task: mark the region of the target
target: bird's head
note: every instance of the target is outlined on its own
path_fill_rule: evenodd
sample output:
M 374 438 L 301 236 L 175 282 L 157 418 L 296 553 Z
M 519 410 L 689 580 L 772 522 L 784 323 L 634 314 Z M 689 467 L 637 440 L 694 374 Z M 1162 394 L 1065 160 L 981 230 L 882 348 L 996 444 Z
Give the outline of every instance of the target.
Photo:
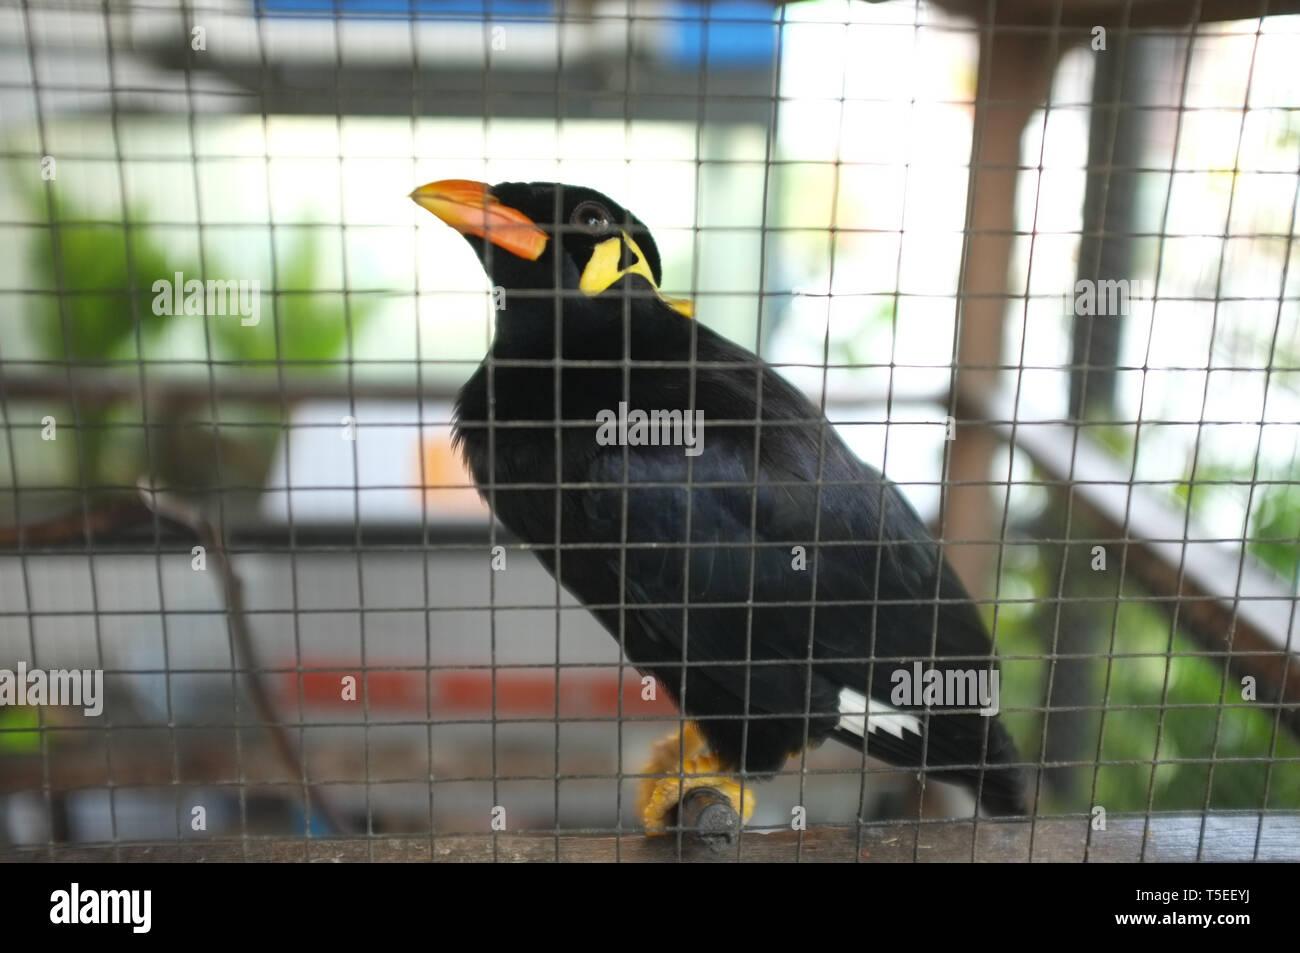
M 655 295 L 681 314 L 691 317 L 690 302 L 664 297 L 658 290 L 662 275 L 658 249 L 648 229 L 637 217 L 601 193 L 585 187 L 545 183 L 501 183 L 494 185 L 468 180 L 444 180 L 420 186 L 409 197 L 466 236 L 494 284 L 511 291 L 552 296 L 556 294 L 593 297 L 609 294 Z

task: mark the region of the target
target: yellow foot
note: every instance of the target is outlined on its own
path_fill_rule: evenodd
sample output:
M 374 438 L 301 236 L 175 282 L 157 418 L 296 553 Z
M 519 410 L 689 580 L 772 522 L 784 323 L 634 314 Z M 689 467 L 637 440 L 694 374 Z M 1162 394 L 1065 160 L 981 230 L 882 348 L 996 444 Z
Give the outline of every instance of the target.
M 701 788 L 712 788 L 725 797 L 741 819 L 742 826 L 751 818 L 756 803 L 751 785 L 746 786 L 742 794 L 741 785 L 735 780 L 721 773 L 721 764 L 716 756 L 705 751 L 707 744 L 695 724 L 688 721 L 681 734 L 675 733 L 653 745 L 651 760 L 641 773 L 653 776 L 642 779 L 638 799 L 638 809 L 648 834 L 665 834 L 678 806 L 689 792 Z

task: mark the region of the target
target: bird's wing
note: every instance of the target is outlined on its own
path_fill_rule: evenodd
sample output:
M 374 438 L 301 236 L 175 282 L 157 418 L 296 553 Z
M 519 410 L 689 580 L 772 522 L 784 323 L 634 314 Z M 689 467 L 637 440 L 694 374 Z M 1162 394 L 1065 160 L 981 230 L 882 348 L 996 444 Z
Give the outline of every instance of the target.
M 784 472 L 761 460 L 755 472 L 748 448 L 714 433 L 706 439 L 704 453 L 692 460 L 674 448 L 625 448 L 626 468 L 621 452 L 594 457 L 584 480 L 590 484 L 628 487 L 584 493 L 580 499 L 585 523 L 604 525 L 599 537 L 626 540 L 626 550 L 607 549 L 608 570 L 623 576 L 628 603 L 661 607 L 645 614 L 655 634 L 680 651 L 685 625 L 708 623 L 709 638 L 692 647 L 690 656 L 715 660 L 814 658 L 821 661 L 883 659 L 879 667 L 905 658 L 959 657 L 970 667 L 991 656 L 991 648 L 975 608 L 939 556 L 937 546 L 895 488 L 864 464 L 823 468 L 824 485 L 819 493 L 815 474 Z M 861 689 L 861 670 L 840 670 L 838 681 Z M 818 672 L 835 673 L 836 665 L 822 664 Z M 691 615 L 674 608 L 689 604 Z
M 692 672 L 713 689 L 749 700 L 748 711 L 782 713 L 837 711 L 855 694 L 870 750 L 898 764 L 971 764 L 1008 746 L 999 725 L 987 741 L 991 720 L 972 715 L 935 716 L 924 733 L 919 717 L 890 717 L 891 673 L 917 659 L 930 668 L 989 668 L 992 650 L 980 617 L 918 517 L 892 484 L 854 457 L 830 430 L 823 439 L 816 426 L 766 428 L 759 454 L 754 453 L 752 431 L 722 426 L 706 429 L 703 452 L 693 459 L 674 447 L 619 447 L 593 458 L 584 480 L 619 488 L 581 494 L 584 522 L 597 522 L 627 546 L 609 549 L 605 570 L 621 578 L 629 613 L 665 658 L 704 664 Z M 805 402 L 793 415 L 817 413 Z M 839 727 L 852 733 L 851 715 Z

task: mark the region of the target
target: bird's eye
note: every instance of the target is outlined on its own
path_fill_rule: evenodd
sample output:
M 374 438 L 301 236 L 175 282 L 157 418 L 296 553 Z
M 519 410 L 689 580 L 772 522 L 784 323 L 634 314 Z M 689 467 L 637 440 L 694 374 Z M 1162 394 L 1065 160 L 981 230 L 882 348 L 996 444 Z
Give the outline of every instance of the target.
M 609 211 L 599 204 L 594 202 L 583 202 L 572 212 L 571 223 L 581 229 L 594 234 L 599 234 L 609 229 L 612 223 Z

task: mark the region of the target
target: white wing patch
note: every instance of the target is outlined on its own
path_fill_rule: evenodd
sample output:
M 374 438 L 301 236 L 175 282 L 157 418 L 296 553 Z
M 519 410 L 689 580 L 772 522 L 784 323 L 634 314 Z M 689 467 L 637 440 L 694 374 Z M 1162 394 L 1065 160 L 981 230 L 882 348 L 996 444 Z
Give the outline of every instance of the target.
M 837 727 L 864 738 L 866 733 L 882 730 L 902 740 L 904 729 L 920 736 L 922 732 L 920 720 L 915 716 L 901 712 L 888 704 L 872 699 L 865 698 L 862 694 L 847 688 L 842 688 L 839 694 L 839 710 L 841 714 Z

